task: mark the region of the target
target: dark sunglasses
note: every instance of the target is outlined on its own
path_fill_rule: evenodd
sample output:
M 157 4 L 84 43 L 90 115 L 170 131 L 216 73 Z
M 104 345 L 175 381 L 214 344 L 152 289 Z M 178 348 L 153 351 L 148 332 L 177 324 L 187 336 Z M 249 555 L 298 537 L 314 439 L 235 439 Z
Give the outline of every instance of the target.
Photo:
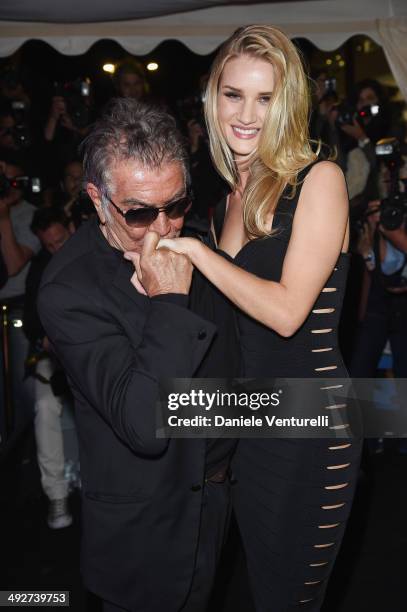
M 138 208 L 131 208 L 125 211 L 121 210 L 109 197 L 108 200 L 122 216 L 130 227 L 145 227 L 151 225 L 157 218 L 160 212 L 164 212 L 169 219 L 177 219 L 185 215 L 189 210 L 192 203 L 191 196 L 187 195 L 162 207 L 157 207 L 153 205 L 149 206 L 142 206 Z

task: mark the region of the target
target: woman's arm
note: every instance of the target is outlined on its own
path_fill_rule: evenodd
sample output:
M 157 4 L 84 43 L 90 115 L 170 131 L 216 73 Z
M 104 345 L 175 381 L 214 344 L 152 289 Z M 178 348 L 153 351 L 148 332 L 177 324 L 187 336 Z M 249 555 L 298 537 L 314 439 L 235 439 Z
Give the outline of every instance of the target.
M 193 239 L 161 240 L 160 246 L 167 247 L 186 254 L 191 258 L 193 264 L 241 310 L 285 337 L 292 336 L 305 320 L 334 267 L 343 246 L 347 232 L 348 212 L 348 200 L 346 186 L 343 174 L 339 167 L 330 162 L 320 162 L 313 167 L 304 182 L 294 218 L 292 233 L 283 266 L 281 281 L 275 282 L 262 279 L 241 269 Z

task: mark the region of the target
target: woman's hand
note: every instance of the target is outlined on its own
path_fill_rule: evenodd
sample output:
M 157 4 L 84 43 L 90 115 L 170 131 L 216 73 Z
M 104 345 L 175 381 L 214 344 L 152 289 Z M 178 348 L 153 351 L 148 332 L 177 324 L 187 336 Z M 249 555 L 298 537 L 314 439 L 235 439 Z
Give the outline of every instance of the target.
M 183 254 L 189 258 L 193 264 L 195 263 L 200 247 L 204 247 L 203 243 L 197 239 L 193 238 L 175 238 L 171 239 L 165 238 L 159 241 L 157 248 L 167 248 L 179 254 Z

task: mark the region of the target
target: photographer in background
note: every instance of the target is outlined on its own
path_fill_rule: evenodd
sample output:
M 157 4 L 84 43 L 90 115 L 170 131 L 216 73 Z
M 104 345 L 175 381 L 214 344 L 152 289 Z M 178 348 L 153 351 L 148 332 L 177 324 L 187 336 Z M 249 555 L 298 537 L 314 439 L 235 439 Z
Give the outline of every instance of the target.
M 69 161 L 64 168 L 63 175 L 62 189 L 67 201 L 64 206 L 64 211 L 67 216 L 69 216 L 71 208 L 76 199 L 77 199 L 82 188 L 83 180 L 83 168 L 82 163 L 78 160 Z
M 366 80 L 359 83 L 356 88 L 355 103 L 356 112 L 353 117 L 352 123 L 339 114 L 338 118 L 340 130 L 348 137 L 344 141 L 347 149 L 346 174 L 351 205 L 356 206 L 359 201 L 351 200 L 357 196 L 361 196 L 365 203 L 378 197 L 378 170 L 375 152 L 375 145 L 377 141 L 390 135 L 391 131 L 391 124 L 389 108 L 383 89 L 377 81 L 371 80 Z
M 45 153 L 48 162 L 49 172 L 48 182 L 56 184 L 62 169 L 67 163 L 76 157 L 79 144 L 88 133 L 95 116 L 91 86 L 90 82 L 86 79 L 78 79 L 70 83 L 55 85 L 55 91 L 51 101 L 50 111 L 44 127 Z
M 336 155 L 336 161 L 344 170 L 344 161 L 341 156 L 340 135 L 335 124 L 335 118 L 331 115 L 331 111 L 338 105 L 339 99 L 336 89 L 336 79 L 330 76 L 326 70 L 320 70 L 316 72 L 311 80 L 312 100 L 312 108 L 310 120 L 310 137 L 314 140 L 323 142 L 323 146 L 321 152 L 321 157 L 326 158 Z
M 20 102 L 20 108 L 24 108 L 27 112 L 31 107 L 31 100 L 29 95 L 23 82 L 22 76 L 16 66 L 11 65 L 7 65 L 0 71 L 0 95 L 11 102 Z
M 381 201 L 376 200 L 369 203 L 357 245 L 357 252 L 363 257 L 365 268 L 359 312 L 359 324 L 349 368 L 353 378 L 374 377 L 381 355 L 388 339 L 392 350 L 394 377 L 407 378 L 407 197 L 405 182 L 404 170 L 401 155 L 398 162 L 396 162 L 397 152 L 389 165 L 391 171 L 389 197 Z
M 23 198 L 23 188 L 18 179 L 25 176 L 23 164 L 17 153 L 9 152 L 2 150 L 0 154 L 0 251 L 8 272 L 8 280 L 0 292 L 0 300 L 15 299 L 24 296 L 25 280 L 28 270 L 28 264 L 33 255 L 38 251 L 40 246 L 37 238 L 31 233 L 30 226 L 35 208 Z
M 15 420 L 13 426 L 17 429 L 26 422 L 27 417 L 31 416 L 32 402 L 32 381 L 25 380 L 25 361 L 28 350 L 28 344 L 22 329 L 25 283 L 31 258 L 40 250 L 40 244 L 36 236 L 31 232 L 30 227 L 35 208 L 24 199 L 23 188 L 18 178 L 25 175 L 23 164 L 16 152 L 2 150 L 0 155 L 0 258 L 6 273 L 5 285 L 0 289 L 0 304 L 7 306 L 8 326 L 8 357 L 10 380 L 3 380 L 4 362 L 3 350 L 0 355 L 0 400 L 3 404 L 6 386 L 11 389 Z
M 13 115 L 11 106 L 9 102 L 1 99 L 0 104 L 0 148 L 3 149 L 15 151 L 18 149 L 17 142 L 15 135 L 15 129 L 16 123 Z
M 24 113 L 22 110 L 14 109 L 11 102 L 5 99 L 0 99 L 0 148 L 15 151 L 20 151 L 25 152 L 27 157 L 30 151 L 32 144 L 32 139 L 28 124 L 24 118 Z
M 40 107 L 32 99 L 27 86 L 27 75 L 24 75 L 24 71 L 13 65 L 6 65 L 0 71 L 0 95 L 2 102 L 7 104 L 13 117 L 16 126 L 19 133 L 19 138 L 26 147 L 33 141 L 37 142 L 40 135 L 38 128 L 39 124 L 38 119 L 38 114 L 40 111 Z
M 66 163 L 63 169 L 61 181 L 59 181 L 58 188 L 52 193 L 52 197 L 50 199 L 50 206 L 55 206 L 64 212 L 68 218 L 71 216 L 71 210 L 78 198 L 82 188 L 83 172 L 82 163 L 77 159 L 72 159 Z
M 50 259 L 63 245 L 71 235 L 68 225 L 68 220 L 63 211 L 54 207 L 36 210 L 31 225 L 31 229 L 41 242 L 42 249 L 37 256 L 33 258 L 27 278 L 24 314 L 24 330 L 30 342 L 30 353 L 34 371 L 34 427 L 37 450 L 37 459 L 40 470 L 42 488 L 49 501 L 47 523 L 52 530 L 68 527 L 73 521 L 67 505 L 68 493 L 68 484 L 64 477 L 65 463 L 61 418 L 63 411 L 63 403 L 60 395 L 64 389 L 57 389 L 57 384 L 63 374 L 56 362 L 37 312 L 37 297 L 42 275 Z
M 49 206 L 55 207 L 63 212 L 68 219 L 70 231 L 74 232 L 83 222 L 94 216 L 96 212 L 93 204 L 87 193 L 82 189 L 83 173 L 83 167 L 81 162 L 77 159 L 73 159 L 66 164 L 63 171 L 63 176 L 59 185 L 59 189 L 51 194 Z

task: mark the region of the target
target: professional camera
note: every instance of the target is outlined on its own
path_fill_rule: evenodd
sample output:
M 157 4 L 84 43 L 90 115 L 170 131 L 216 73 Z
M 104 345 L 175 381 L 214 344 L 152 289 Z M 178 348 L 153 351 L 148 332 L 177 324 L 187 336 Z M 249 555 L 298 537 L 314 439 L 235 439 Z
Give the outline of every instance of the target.
M 337 79 L 333 77 L 329 77 L 324 80 L 324 86 L 325 94 L 330 93 L 336 93 L 337 84 L 336 80 Z
M 366 203 L 364 200 L 358 205 L 354 205 L 351 210 L 351 225 L 358 235 L 363 229 L 369 216 L 380 212 L 380 224 L 387 230 L 394 230 L 400 228 L 407 213 L 407 179 L 400 179 L 400 169 L 404 164 L 400 142 L 395 138 L 386 138 L 379 140 L 376 144 L 375 151 L 377 158 L 383 162 L 389 170 L 390 175 L 389 186 L 389 195 L 380 202 L 379 206 L 366 210 Z M 400 191 L 400 183 L 404 183 L 404 191 Z
M 0 174 L 0 199 L 5 198 L 8 194 L 11 188 L 26 190 L 33 194 L 38 194 L 41 190 L 41 183 L 40 179 L 36 177 L 22 176 L 16 177 L 12 179 L 7 178 L 4 174 Z
M 65 100 L 67 111 L 76 127 L 83 128 L 90 124 L 90 109 L 87 101 L 89 98 L 91 91 L 91 83 L 88 78 L 84 79 L 79 78 L 72 82 L 60 83 L 56 82 L 54 85 L 54 95 L 63 97 Z
M 381 110 L 380 106 L 377 104 L 364 106 L 362 109 L 357 110 L 352 107 L 344 101 L 335 106 L 335 110 L 337 110 L 338 114 L 336 121 L 337 126 L 348 125 L 352 125 L 355 120 L 363 125 L 365 120 L 376 116 L 380 114 Z
M 387 230 L 394 230 L 400 228 L 407 213 L 407 179 L 400 179 L 400 169 L 404 164 L 399 141 L 395 138 L 385 138 L 377 142 L 375 151 L 378 158 L 383 161 L 389 170 L 390 174 L 390 183 L 389 196 L 380 202 L 380 224 Z M 404 182 L 404 192 L 400 192 L 400 182 Z

